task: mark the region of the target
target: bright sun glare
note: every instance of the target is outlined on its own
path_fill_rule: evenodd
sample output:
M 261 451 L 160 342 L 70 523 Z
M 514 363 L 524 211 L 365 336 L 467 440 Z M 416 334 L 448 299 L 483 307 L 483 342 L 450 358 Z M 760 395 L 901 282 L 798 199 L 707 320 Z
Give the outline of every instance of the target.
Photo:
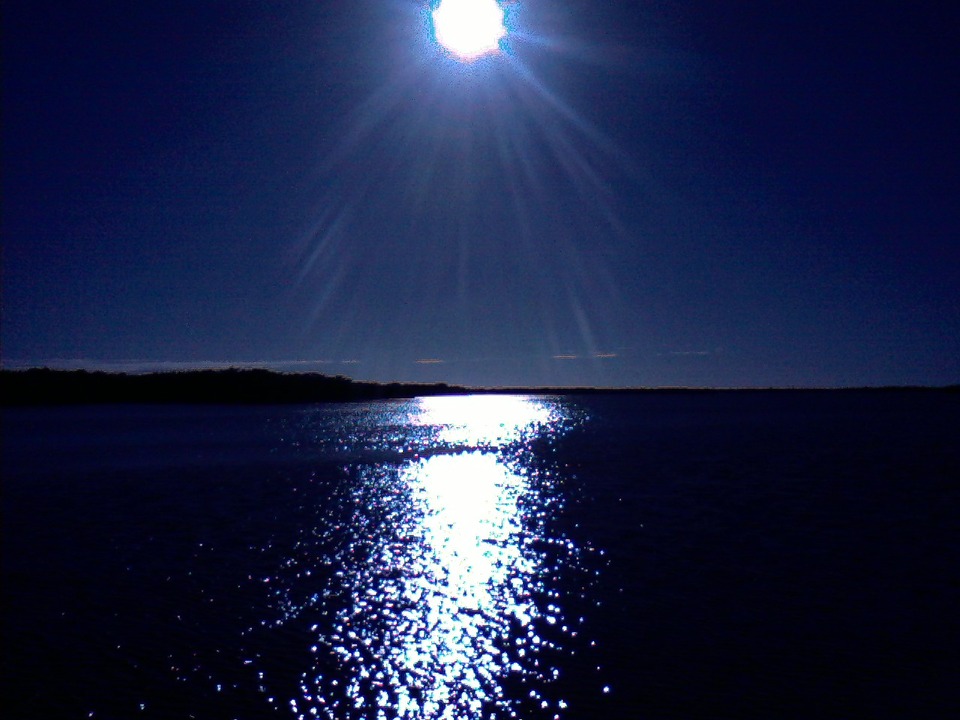
M 499 49 L 499 40 L 506 35 L 503 10 L 496 0 L 441 0 L 440 4 L 433 12 L 433 21 L 436 38 L 440 44 L 461 60 L 470 61 Z

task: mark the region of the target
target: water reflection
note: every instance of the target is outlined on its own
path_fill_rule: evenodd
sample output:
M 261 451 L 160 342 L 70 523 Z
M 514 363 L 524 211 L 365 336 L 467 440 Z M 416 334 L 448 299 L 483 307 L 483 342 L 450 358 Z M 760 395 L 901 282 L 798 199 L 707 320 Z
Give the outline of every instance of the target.
M 422 516 L 419 538 L 410 573 L 402 581 L 404 597 L 416 601 L 425 611 L 404 635 L 396 656 L 401 672 L 423 670 L 424 686 L 416 688 L 419 699 L 403 688 L 400 693 L 400 710 L 411 710 L 415 716 L 435 715 L 450 704 L 476 718 L 486 703 L 504 696 L 498 677 L 512 663 L 503 646 L 508 642 L 511 617 L 528 624 L 531 613 L 531 580 L 536 569 L 534 559 L 524 555 L 519 498 L 524 489 L 523 479 L 498 463 L 495 454 L 472 452 L 455 455 L 437 456 L 415 464 L 406 470 L 417 512 Z
M 460 443 L 477 447 L 484 446 L 499 448 L 532 436 L 556 433 L 562 414 L 559 406 L 544 400 L 520 396 L 498 395 L 478 395 L 474 396 L 444 396 L 419 399 L 410 419 L 414 425 L 432 427 L 436 429 L 434 440 L 440 443 L 451 444 Z
M 566 615 L 558 579 L 563 564 L 575 564 L 579 548 L 549 530 L 548 517 L 559 496 L 550 467 L 534 460 L 533 443 L 559 433 L 568 419 L 558 404 L 543 399 L 497 396 L 425 398 L 405 406 L 407 435 L 395 441 L 416 450 L 404 464 L 371 463 L 354 468 L 342 521 L 330 521 L 342 538 L 333 557 L 314 557 L 317 563 L 337 568 L 327 588 L 294 614 L 310 614 L 312 666 L 300 675 L 300 694 L 288 702 L 295 717 L 364 718 L 457 718 L 558 717 L 567 706 L 553 684 L 563 672 L 559 658 L 578 630 Z M 394 433 L 398 423 L 395 411 L 389 422 Z M 315 534 L 330 533 L 330 528 L 317 528 Z

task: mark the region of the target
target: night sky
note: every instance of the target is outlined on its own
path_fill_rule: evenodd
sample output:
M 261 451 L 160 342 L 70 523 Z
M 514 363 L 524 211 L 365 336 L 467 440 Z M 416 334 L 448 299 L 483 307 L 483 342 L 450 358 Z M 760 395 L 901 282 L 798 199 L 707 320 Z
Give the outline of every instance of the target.
M 483 385 L 707 385 L 711 386 L 941 384 L 960 382 L 960 7 L 948 2 L 748 2 L 528 0 L 506 4 L 509 33 L 499 53 L 464 64 L 437 47 L 427 4 L 413 0 L 189 0 L 7 0 L 2 4 L 3 365 L 100 368 L 122 370 L 247 365 L 348 375 L 357 379 L 439 381 Z

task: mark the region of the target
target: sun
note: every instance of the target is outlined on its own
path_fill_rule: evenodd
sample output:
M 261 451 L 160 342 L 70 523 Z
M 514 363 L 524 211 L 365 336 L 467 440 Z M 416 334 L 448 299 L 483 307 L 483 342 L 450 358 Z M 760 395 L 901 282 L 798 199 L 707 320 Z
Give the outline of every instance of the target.
M 499 48 L 499 41 L 508 33 L 504 24 L 504 11 L 496 0 L 441 0 L 440 4 L 433 12 L 433 22 L 436 39 L 440 44 L 461 61 L 469 62 L 489 53 L 497 52 Z

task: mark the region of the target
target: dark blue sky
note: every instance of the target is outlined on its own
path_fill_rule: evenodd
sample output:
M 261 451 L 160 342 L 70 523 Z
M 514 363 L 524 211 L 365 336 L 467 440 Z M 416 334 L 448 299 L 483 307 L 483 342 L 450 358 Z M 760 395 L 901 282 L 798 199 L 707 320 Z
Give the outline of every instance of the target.
M 607 2 L 528 0 L 509 5 L 511 32 L 502 55 L 462 66 L 434 47 L 424 4 L 406 0 L 244 2 L 239 0 L 141 1 L 8 0 L 3 3 L 2 210 L 3 265 L 2 354 L 4 366 L 45 365 L 133 369 L 238 364 L 307 369 L 377 380 L 439 380 L 472 384 L 759 385 L 943 384 L 960 382 L 960 10 L 944 2 Z

